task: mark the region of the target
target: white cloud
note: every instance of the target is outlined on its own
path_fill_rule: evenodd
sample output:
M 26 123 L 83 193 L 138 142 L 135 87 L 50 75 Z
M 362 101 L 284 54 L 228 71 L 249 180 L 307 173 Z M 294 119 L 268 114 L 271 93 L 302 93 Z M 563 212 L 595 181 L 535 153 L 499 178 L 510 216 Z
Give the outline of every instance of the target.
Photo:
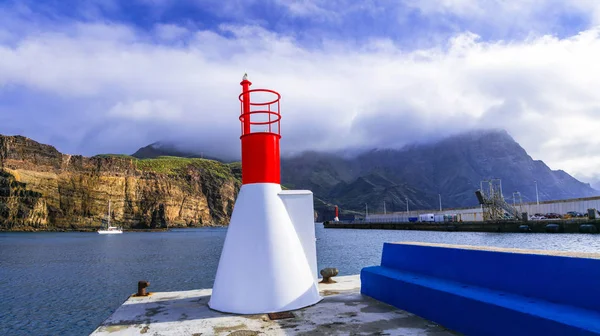
M 275 0 L 275 3 L 283 7 L 293 16 L 318 18 L 324 20 L 332 20 L 339 19 L 339 14 L 347 10 L 352 5 L 344 2 L 340 3 L 339 1 L 303 0 Z M 331 10 L 332 5 L 334 7 L 338 7 L 337 10 Z
M 107 115 L 111 117 L 129 119 L 140 121 L 161 121 L 165 120 L 173 122 L 185 122 L 185 120 L 180 120 L 181 112 L 180 108 L 174 103 L 162 100 L 153 101 L 145 100 L 140 101 L 126 102 L 120 102 L 115 105 L 108 111 Z
M 595 150 L 600 142 L 600 97 L 596 94 L 600 83 L 600 29 L 590 29 L 578 35 L 561 38 L 546 36 L 511 42 L 485 42 L 469 32 L 455 36 L 444 47 L 406 51 L 384 38 L 354 49 L 342 43 L 332 43 L 319 50 L 304 49 L 294 39 L 255 27 L 223 26 L 221 32 L 197 31 L 177 26 L 157 27 L 157 36 L 175 38 L 185 32 L 185 44 L 154 44 L 155 38 L 122 25 L 75 23 L 56 30 L 9 37 L 10 43 L 0 42 L 0 94 L 9 88 L 26 90 L 29 96 L 13 102 L 11 108 L 3 107 L 1 120 L 10 120 L 5 129 L 19 129 L 35 139 L 61 138 L 59 149 L 71 152 L 85 148 L 84 154 L 122 151 L 130 153 L 139 147 L 161 139 L 185 139 L 207 152 L 211 150 L 232 155 L 239 153 L 238 93 L 241 76 L 247 71 L 255 87 L 265 87 L 282 92 L 282 144 L 287 152 L 308 149 L 339 149 L 347 147 L 395 146 L 478 127 L 506 128 L 534 158 L 543 159 L 553 168 L 562 168 L 571 173 L 587 176 L 600 169 L 600 153 Z M 53 100 L 38 118 L 49 120 L 46 128 L 34 127 L 16 113 L 38 114 L 25 100 Z M 110 129 L 110 137 L 97 135 Z M 74 123 L 78 128 L 76 132 L 69 131 Z
M 517 1 L 495 0 L 379 0 L 369 1 L 339 0 L 271 0 L 286 10 L 288 16 L 311 19 L 315 22 L 329 22 L 333 24 L 330 28 L 353 29 L 352 25 L 339 25 L 350 22 L 360 24 L 363 19 L 376 18 L 375 22 L 383 20 L 386 24 L 372 28 L 375 35 L 383 29 L 393 27 L 412 30 L 414 24 L 418 25 L 413 35 L 425 36 L 432 30 L 428 40 L 438 41 L 440 35 L 446 37 L 446 33 L 463 32 L 467 30 L 474 31 L 491 38 L 498 39 L 516 37 L 538 36 L 548 33 L 559 35 L 581 28 L 577 24 L 582 23 L 581 27 L 600 24 L 600 1 L 590 0 L 521 0 Z M 393 34 L 392 28 L 387 34 Z
M 515 1 L 493 0 L 407 0 L 403 4 L 418 10 L 423 16 L 434 18 L 439 23 L 456 31 L 463 31 L 467 29 L 474 31 L 493 39 L 538 37 L 545 34 L 564 36 L 593 25 L 600 24 L 600 1 L 588 0 L 575 0 L 571 1 L 557 0 L 521 0 Z
M 185 36 L 189 33 L 188 29 L 172 24 L 158 24 L 155 29 L 157 37 L 161 39 L 161 40 L 170 41 L 181 39 L 187 37 Z
M 473 19 L 500 20 L 517 24 L 526 24 L 531 25 L 532 21 L 526 22 L 519 22 L 520 19 L 527 18 L 531 19 L 536 18 L 541 20 L 543 15 L 548 23 L 554 23 L 554 15 L 567 14 L 585 14 L 590 15 L 594 19 L 600 10 L 600 5 L 597 1 L 583 0 L 574 0 L 570 1 L 556 0 L 523 0 L 517 1 L 495 0 L 407 0 L 402 2 L 406 5 L 416 8 L 426 14 L 436 14 L 438 13 L 454 15 L 458 17 Z

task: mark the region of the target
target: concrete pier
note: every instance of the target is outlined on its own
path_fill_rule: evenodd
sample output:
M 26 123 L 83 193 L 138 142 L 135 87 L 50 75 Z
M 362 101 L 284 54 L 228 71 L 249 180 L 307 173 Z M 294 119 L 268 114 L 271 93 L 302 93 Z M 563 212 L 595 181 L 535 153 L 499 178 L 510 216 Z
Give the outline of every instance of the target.
M 472 232 L 494 232 L 517 233 L 521 232 L 542 233 L 600 233 L 600 220 L 582 220 L 578 219 L 562 220 L 558 219 L 556 220 L 545 220 L 521 222 L 520 221 L 476 222 L 425 222 L 381 223 L 341 222 L 324 222 L 324 227 L 330 229 L 372 229 L 395 230 L 443 231 Z M 555 230 L 550 230 L 548 224 L 554 224 L 557 226 Z M 523 225 L 527 226 L 526 230 L 523 229 Z
M 321 302 L 309 307 L 291 312 L 293 316 L 269 316 L 269 314 L 241 315 L 221 313 L 210 309 L 207 304 L 211 294 L 211 289 L 207 289 L 173 292 L 158 292 L 146 297 L 131 297 L 91 334 L 96 336 L 105 335 L 229 335 L 233 336 L 254 335 L 438 335 L 459 335 L 443 327 L 407 312 L 360 294 L 360 279 L 358 275 L 333 277 L 338 282 L 331 284 L 319 284 L 319 289 L 324 298 Z

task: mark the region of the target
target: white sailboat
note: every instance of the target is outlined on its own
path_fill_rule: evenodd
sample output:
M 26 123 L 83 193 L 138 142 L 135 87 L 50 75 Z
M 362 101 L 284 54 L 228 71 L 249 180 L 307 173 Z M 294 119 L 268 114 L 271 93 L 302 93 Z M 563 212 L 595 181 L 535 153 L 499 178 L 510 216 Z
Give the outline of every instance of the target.
M 122 228 L 120 227 L 115 227 L 110 225 L 111 215 L 111 203 L 109 199 L 108 219 L 107 224 L 107 228 L 98 230 L 99 235 L 100 234 L 119 234 L 123 233 Z

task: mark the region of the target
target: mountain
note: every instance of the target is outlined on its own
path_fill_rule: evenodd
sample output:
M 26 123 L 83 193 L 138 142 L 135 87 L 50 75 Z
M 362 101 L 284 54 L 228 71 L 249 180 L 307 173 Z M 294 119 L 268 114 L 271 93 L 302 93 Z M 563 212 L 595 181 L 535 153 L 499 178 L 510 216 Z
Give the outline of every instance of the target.
M 588 184 L 580 182 L 562 170 L 552 170 L 541 161 L 532 159 L 520 145 L 504 130 L 478 130 L 457 135 L 432 143 L 410 145 L 400 149 L 371 150 L 350 159 L 344 159 L 330 155 L 305 154 L 282 161 L 282 179 L 298 188 L 314 188 L 315 195 L 348 209 L 364 212 L 365 204 L 373 211 L 383 212 L 383 204 L 385 200 L 387 211 L 405 211 L 408 198 L 409 209 L 435 209 L 439 207 L 439 197 L 444 208 L 477 206 L 474 190 L 479 189 L 481 181 L 496 178 L 501 178 L 504 196 L 511 202 L 513 192 L 520 192 L 524 202 L 536 200 L 535 183 L 537 183 L 540 200 L 546 200 L 593 196 L 600 194 Z
M 362 214 L 367 206 L 370 212 L 384 212 L 384 201 L 387 211 L 406 211 L 408 201 L 408 209 L 437 209 L 441 198 L 443 208 L 477 206 L 477 200 L 474 193 L 479 188 L 482 181 L 497 178 L 501 178 L 504 196 L 511 202 L 513 193 L 519 191 L 524 202 L 536 200 L 536 180 L 540 200 L 549 200 L 593 196 L 600 194 L 588 184 L 580 182 L 562 170 L 551 170 L 544 162 L 532 159 L 527 153 L 506 131 L 493 129 L 467 132 L 430 143 L 413 144 L 400 149 L 375 149 L 350 157 L 329 153 L 309 151 L 292 157 L 281 157 L 282 184 L 289 188 L 312 190 L 316 198 L 315 207 L 321 220 L 333 217 L 334 204 L 340 206 L 344 215 Z
M 0 136 L 0 230 L 97 230 L 107 213 L 109 199 L 112 204 L 111 221 L 127 228 L 149 229 L 154 228 L 223 225 L 228 223 L 240 184 L 241 172 L 239 164 L 225 164 L 210 160 L 194 158 L 161 157 L 141 160 L 127 155 L 102 155 L 91 157 L 62 154 L 52 146 L 41 144 L 21 136 Z

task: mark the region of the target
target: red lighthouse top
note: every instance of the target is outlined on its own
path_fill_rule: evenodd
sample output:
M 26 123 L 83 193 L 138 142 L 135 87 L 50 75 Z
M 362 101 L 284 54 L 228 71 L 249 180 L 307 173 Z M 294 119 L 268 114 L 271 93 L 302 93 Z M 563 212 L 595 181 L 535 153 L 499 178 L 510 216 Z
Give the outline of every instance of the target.
M 242 92 L 239 96 L 241 107 L 241 113 L 239 117 L 241 124 L 242 168 L 242 184 L 257 183 L 275 183 L 280 184 L 280 151 L 279 147 L 280 133 L 280 94 L 275 91 L 266 89 L 250 89 L 251 83 L 245 74 L 241 83 Z

